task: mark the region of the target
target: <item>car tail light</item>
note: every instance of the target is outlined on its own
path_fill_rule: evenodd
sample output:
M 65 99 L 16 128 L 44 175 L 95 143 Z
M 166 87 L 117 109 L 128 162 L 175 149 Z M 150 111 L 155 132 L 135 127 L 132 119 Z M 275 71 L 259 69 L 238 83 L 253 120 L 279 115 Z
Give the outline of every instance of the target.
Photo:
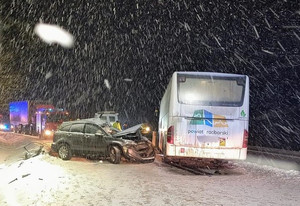
M 174 144 L 174 126 L 170 126 L 167 131 L 167 142 L 171 144 Z
M 244 130 L 243 143 L 243 148 L 247 148 L 248 142 L 248 131 L 246 130 Z

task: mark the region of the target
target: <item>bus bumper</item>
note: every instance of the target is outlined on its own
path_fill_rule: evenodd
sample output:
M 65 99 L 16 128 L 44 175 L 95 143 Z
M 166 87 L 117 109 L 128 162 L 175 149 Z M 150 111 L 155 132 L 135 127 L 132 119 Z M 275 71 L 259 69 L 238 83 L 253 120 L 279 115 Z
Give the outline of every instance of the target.
M 218 159 L 237 160 L 245 160 L 247 156 L 247 148 L 203 148 L 195 147 L 179 146 L 167 144 L 167 156 L 187 157 L 206 158 Z

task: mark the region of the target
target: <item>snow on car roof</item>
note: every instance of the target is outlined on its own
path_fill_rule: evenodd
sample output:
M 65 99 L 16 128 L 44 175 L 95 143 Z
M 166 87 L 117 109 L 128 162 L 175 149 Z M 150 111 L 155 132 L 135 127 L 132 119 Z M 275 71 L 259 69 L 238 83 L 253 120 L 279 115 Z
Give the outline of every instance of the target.
M 71 121 L 68 121 L 63 123 L 64 125 L 66 124 L 81 123 L 91 123 L 96 124 L 100 126 L 104 125 L 105 123 L 106 125 L 106 121 L 102 120 L 99 118 L 89 118 L 87 119 L 83 119 Z

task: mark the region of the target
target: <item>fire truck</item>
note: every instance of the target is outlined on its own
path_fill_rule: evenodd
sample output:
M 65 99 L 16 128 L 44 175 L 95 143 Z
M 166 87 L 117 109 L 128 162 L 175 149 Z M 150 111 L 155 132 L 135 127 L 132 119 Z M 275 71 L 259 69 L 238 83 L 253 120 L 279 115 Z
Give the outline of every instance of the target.
M 53 137 L 53 133 L 57 128 L 63 121 L 69 121 L 69 113 L 63 109 L 59 109 L 54 107 L 54 105 L 48 103 L 35 101 L 17 101 L 9 103 L 10 121 L 11 127 L 15 133 L 21 133 L 31 135 L 37 135 L 43 138 L 49 138 Z

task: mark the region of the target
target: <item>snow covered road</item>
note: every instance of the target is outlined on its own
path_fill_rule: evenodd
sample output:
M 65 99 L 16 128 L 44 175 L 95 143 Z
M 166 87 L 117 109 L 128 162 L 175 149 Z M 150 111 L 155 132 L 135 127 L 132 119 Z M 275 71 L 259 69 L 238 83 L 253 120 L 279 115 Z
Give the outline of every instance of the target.
M 115 165 L 105 161 L 93 161 L 82 158 L 74 158 L 70 161 L 63 161 L 56 157 L 44 154 L 33 158 L 17 162 L 9 166 L 0 165 L 0 206 L 10 205 L 14 206 L 21 205 L 133 205 L 297 205 L 299 200 L 300 182 L 300 176 L 299 171 L 290 171 L 278 169 L 268 166 L 262 166 L 254 163 L 238 162 L 239 167 L 226 175 L 203 176 L 195 175 L 183 170 L 165 164 L 157 160 L 153 163 L 145 164 L 137 164 L 125 162 Z

